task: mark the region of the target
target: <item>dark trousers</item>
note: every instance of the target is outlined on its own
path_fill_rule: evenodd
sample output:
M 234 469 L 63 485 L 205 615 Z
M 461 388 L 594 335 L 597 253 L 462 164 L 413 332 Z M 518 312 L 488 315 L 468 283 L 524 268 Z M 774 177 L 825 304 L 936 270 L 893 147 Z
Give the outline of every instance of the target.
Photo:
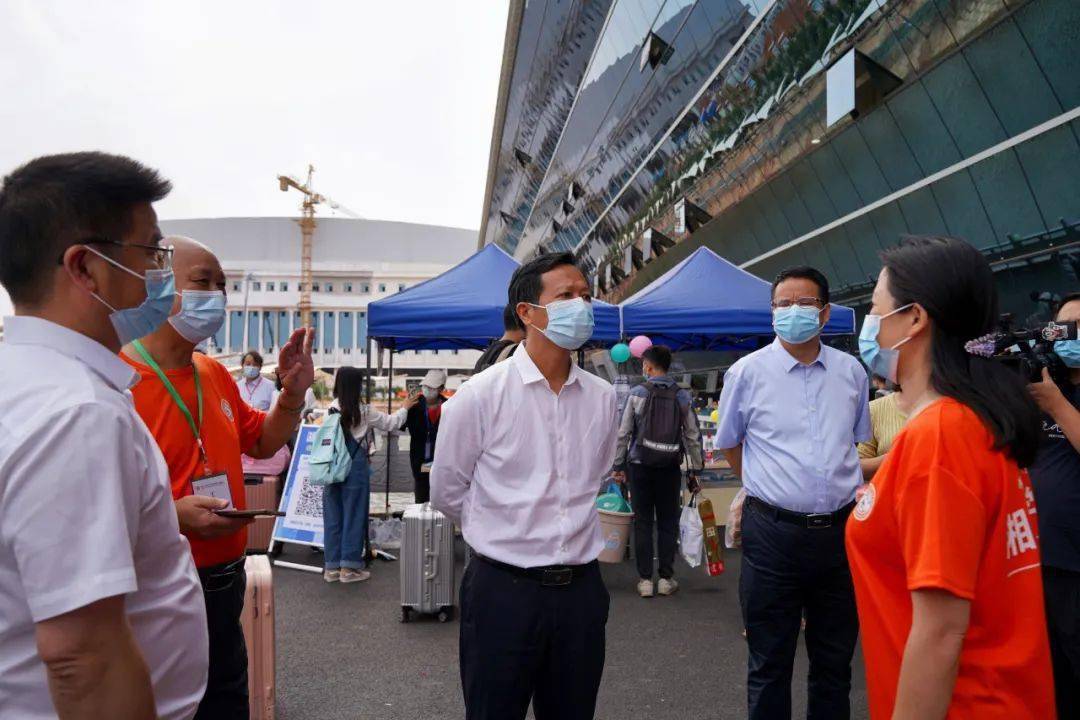
M 629 478 L 634 520 L 635 555 L 639 576 L 643 579 L 651 579 L 653 575 L 653 533 L 656 528 L 659 571 L 660 578 L 671 579 L 674 572 L 673 568 L 677 545 L 680 509 L 681 468 L 676 465 L 669 467 L 651 467 L 632 463 L 629 467 Z
M 1080 718 L 1080 573 L 1049 567 L 1043 567 L 1043 578 L 1048 630 L 1053 667 L 1058 717 L 1063 720 L 1067 718 Z
M 246 576 L 241 559 L 236 563 L 199 570 L 203 587 L 209 634 L 209 667 L 207 689 L 195 716 L 195 720 L 229 720 L 249 717 L 248 679 L 247 672 L 248 660 L 244 636 L 240 623 L 246 586 Z M 234 566 L 228 571 L 228 565 Z
M 742 520 L 743 547 L 739 594 L 749 649 L 748 676 L 748 703 L 750 720 L 785 720 L 791 717 L 791 682 L 801 620 L 805 610 L 806 621 L 805 640 L 809 661 L 808 720 L 845 720 L 850 717 L 851 665 L 858 634 L 858 621 L 853 587 L 844 544 L 845 521 L 828 528 L 810 529 L 777 519 L 771 511 L 748 497 Z
M 410 463 L 412 474 L 414 478 L 414 495 L 416 503 L 424 503 L 429 501 L 430 497 L 430 486 L 429 473 L 421 472 L 421 468 L 423 464 L 423 459 L 418 459 L 410 458 Z
M 536 720 L 592 720 L 605 659 L 605 630 L 610 599 L 595 561 L 567 587 L 543 587 L 538 580 L 522 577 L 477 558 L 466 567 L 461 587 L 460 665 L 467 720 L 524 720 L 531 699 Z

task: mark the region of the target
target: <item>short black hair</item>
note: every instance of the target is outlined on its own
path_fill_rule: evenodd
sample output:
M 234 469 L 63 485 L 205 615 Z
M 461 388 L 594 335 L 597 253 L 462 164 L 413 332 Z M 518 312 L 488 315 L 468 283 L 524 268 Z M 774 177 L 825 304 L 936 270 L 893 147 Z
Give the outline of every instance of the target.
M 825 275 L 815 268 L 808 266 L 797 266 L 781 270 L 772 283 L 770 299 L 775 299 L 775 292 L 779 284 L 784 281 L 791 278 L 806 279 L 813 281 L 819 287 L 819 297 L 824 304 L 828 304 L 830 300 L 830 292 L 828 280 Z
M 263 358 L 260 353 L 255 350 L 249 350 L 243 356 L 241 361 L 242 365 L 249 357 L 261 368 L 264 363 Z
M 127 157 L 96 152 L 81 152 L 45 156 L 34 159 L 8 174 L 0 187 L 0 283 L 6 288 L 14 302 L 33 304 L 41 301 L 49 294 L 46 278 L 67 248 L 92 236 L 117 240 L 129 230 L 132 207 L 142 203 L 152 203 L 162 199 L 171 191 L 171 183 L 153 170 Z
M 670 348 L 664 345 L 652 345 L 643 352 L 642 359 L 666 373 L 670 370 L 673 356 Z
M 513 331 L 522 330 L 521 322 L 517 315 L 516 310 L 514 305 L 509 303 L 504 307 L 503 316 L 503 320 L 504 330 L 508 332 Z
M 514 272 L 509 284 L 508 293 L 509 305 L 516 317 L 516 308 L 519 303 L 538 303 L 542 289 L 542 275 L 558 267 L 567 266 L 578 267 L 572 254 L 567 252 L 542 254 L 521 266 Z
M 1061 300 L 1055 312 L 1055 320 L 1062 309 L 1067 304 L 1071 302 L 1080 301 L 1080 292 L 1073 292 L 1065 295 Z

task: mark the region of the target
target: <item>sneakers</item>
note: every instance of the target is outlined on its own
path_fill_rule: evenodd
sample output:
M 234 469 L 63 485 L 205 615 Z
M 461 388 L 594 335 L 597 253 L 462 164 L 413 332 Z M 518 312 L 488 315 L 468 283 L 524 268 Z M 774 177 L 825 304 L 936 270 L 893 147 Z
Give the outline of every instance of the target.
M 332 570 L 324 570 L 323 577 L 325 582 L 330 583 L 339 581 L 340 575 L 340 571 L 336 569 Z
M 342 568 L 340 572 L 340 583 L 352 583 L 366 581 L 371 577 L 371 572 L 364 570 L 358 570 L 347 568 Z
M 653 597 L 654 593 L 654 587 L 651 579 L 641 579 L 638 584 L 637 587 L 640 597 L 645 598 Z
M 673 579 L 667 579 L 661 578 L 658 583 L 658 593 L 662 596 L 669 596 L 675 593 L 678 589 L 678 583 Z

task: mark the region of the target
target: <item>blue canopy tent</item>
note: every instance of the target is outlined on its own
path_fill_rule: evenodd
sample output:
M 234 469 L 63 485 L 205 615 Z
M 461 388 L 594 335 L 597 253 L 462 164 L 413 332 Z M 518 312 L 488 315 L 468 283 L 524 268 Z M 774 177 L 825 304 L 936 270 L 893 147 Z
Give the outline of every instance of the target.
M 707 248 L 701 247 L 662 276 L 621 304 L 623 334 L 627 336 L 646 335 L 655 343 L 668 345 L 674 350 L 712 350 L 753 349 L 761 336 L 772 336 L 771 284 L 734 265 Z M 855 314 L 852 308 L 831 304 L 831 317 L 824 330 L 825 335 L 853 334 L 855 330 Z
M 442 274 L 368 306 L 368 334 L 383 347 L 394 350 L 443 349 L 484 349 L 492 340 L 503 335 L 502 313 L 507 301 L 507 289 L 513 272 L 519 267 L 519 263 L 496 245 L 491 244 Z M 596 329 L 592 339 L 593 343 L 615 343 L 619 337 L 618 308 L 596 300 L 594 306 Z

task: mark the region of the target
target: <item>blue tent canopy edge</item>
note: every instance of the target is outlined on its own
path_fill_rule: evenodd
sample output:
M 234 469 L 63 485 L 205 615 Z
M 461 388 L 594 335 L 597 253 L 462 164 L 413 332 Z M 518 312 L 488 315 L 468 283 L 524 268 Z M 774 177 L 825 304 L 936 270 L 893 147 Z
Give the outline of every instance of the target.
M 771 284 L 724 259 L 708 248 L 700 247 L 662 276 L 622 303 L 623 327 L 626 336 L 647 335 L 656 343 L 667 344 L 675 350 L 697 349 L 702 350 L 744 349 L 756 345 L 756 340 L 764 336 L 772 336 Z M 856 314 L 852 308 L 830 304 L 830 318 L 822 333 L 827 336 L 853 334 Z

